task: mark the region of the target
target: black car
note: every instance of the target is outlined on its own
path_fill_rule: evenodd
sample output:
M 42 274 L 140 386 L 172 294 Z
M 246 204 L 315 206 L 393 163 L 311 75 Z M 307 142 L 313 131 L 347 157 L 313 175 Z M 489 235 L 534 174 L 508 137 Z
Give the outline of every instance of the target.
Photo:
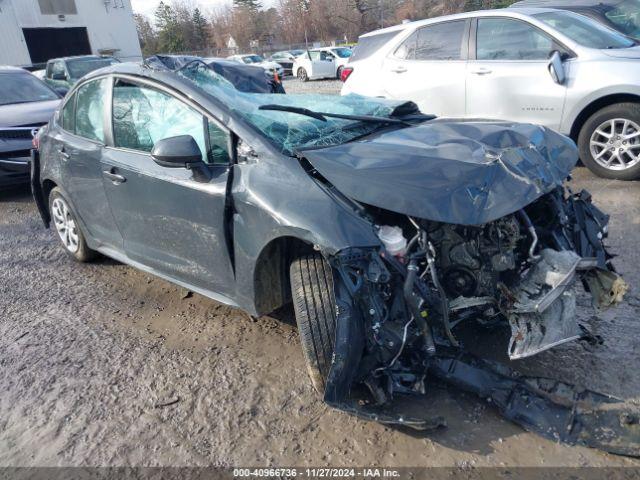
M 61 96 L 32 74 L 20 68 L 0 67 L 0 187 L 28 182 L 29 176 L 29 161 L 32 142 L 39 128 L 47 123 L 60 103 Z
M 281 81 L 277 80 L 273 77 L 265 74 L 264 70 L 253 66 L 226 59 L 213 57 L 202 58 L 202 57 L 183 55 L 155 55 L 144 60 L 146 66 L 159 70 L 166 70 L 177 71 L 195 62 L 205 65 L 232 84 L 234 88 L 241 92 L 260 93 L 286 93 Z
M 32 191 L 46 225 L 52 224 L 64 251 L 75 260 L 88 261 L 100 253 L 257 316 L 292 303 L 312 384 L 328 404 L 364 418 L 422 429 L 443 425 L 437 413 L 407 408 L 397 397 L 429 392 L 436 377 L 489 398 L 508 418 L 552 438 L 640 456 L 636 411 L 629 411 L 610 397 L 545 379 L 515 377 L 508 368 L 471 356 L 458 333 L 469 324 L 506 329 L 511 339 L 496 334 L 492 343 L 513 359 L 520 359 L 587 335 L 576 319 L 576 289 L 581 283 L 602 308 L 620 302 L 628 286 L 615 272 L 605 245 L 608 217 L 594 206 L 587 192 L 572 193 L 562 185 L 579 158 L 573 141 L 542 126 L 493 121 L 439 119 L 421 113 L 413 103 L 355 96 L 283 95 L 240 92 L 206 65 L 196 62 L 172 72 L 126 63 L 91 73 L 69 92 L 61 109 L 40 135 L 40 150 L 33 158 Z
M 624 34 L 637 40 L 640 40 L 640 0 L 523 0 L 512 5 L 511 7 L 541 7 L 562 9 L 567 10 L 590 17 L 603 24 Z

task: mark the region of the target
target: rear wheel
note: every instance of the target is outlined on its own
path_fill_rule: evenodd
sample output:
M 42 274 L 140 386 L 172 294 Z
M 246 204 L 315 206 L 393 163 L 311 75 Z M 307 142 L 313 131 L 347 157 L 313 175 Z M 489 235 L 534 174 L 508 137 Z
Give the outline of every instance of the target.
M 312 253 L 299 258 L 293 261 L 290 267 L 290 276 L 294 309 L 303 351 L 307 365 L 308 372 L 314 387 L 320 394 L 324 393 L 326 382 L 331 365 L 334 348 L 336 319 L 335 314 L 335 300 L 331 267 L 319 253 Z
M 595 113 L 586 121 L 581 130 L 578 141 L 581 159 L 585 165 L 598 176 L 621 180 L 632 180 L 640 178 L 640 104 L 634 103 L 619 103 L 604 108 Z
M 49 198 L 49 207 L 54 226 L 65 252 L 79 262 L 87 262 L 95 257 L 96 252 L 88 247 L 84 236 L 81 230 L 76 217 L 68 201 L 57 186 L 51 190 Z
M 307 82 L 308 80 L 308 75 L 305 69 L 303 68 L 299 68 L 297 72 L 297 76 L 299 80 L 303 82 Z

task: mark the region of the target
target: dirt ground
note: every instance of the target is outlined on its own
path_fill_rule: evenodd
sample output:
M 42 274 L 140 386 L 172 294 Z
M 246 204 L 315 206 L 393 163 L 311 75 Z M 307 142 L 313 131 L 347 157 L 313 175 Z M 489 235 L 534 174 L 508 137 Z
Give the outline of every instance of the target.
M 315 395 L 307 378 L 291 308 L 254 320 L 244 313 L 195 294 L 186 298 L 183 289 L 105 258 L 89 264 L 77 264 L 62 252 L 52 231 L 43 228 L 28 190 L 20 188 L 0 193 L 0 466 L 144 466 L 280 466 L 285 465 L 308 466 L 569 466 L 640 465 L 639 461 L 584 448 L 561 445 L 526 432 L 501 418 L 490 405 L 454 389 L 435 385 L 422 401 L 424 408 L 446 417 L 449 428 L 430 433 L 418 433 L 367 423 L 326 407 Z M 640 288 L 640 183 L 624 183 L 597 179 L 580 167 L 571 186 L 590 189 L 597 205 L 612 214 L 608 244 L 619 256 L 615 263 L 632 287 L 623 306 L 596 316 L 582 304 L 579 311 L 584 322 L 605 340 L 601 346 L 572 343 L 515 364 L 517 369 L 537 373 L 555 372 L 558 377 L 631 399 L 640 399 Z

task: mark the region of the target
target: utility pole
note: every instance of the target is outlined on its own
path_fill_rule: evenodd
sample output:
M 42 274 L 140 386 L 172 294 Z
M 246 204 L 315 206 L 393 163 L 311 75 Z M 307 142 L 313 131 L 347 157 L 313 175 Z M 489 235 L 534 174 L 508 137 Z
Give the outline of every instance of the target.
M 380 19 L 380 28 L 384 28 L 384 6 L 383 1 L 385 0 L 379 0 Z

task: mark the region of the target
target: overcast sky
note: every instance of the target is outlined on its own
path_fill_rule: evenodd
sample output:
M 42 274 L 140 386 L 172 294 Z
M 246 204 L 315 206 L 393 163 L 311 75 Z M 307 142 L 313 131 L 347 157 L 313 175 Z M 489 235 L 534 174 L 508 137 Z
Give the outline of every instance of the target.
M 131 0 L 132 7 L 134 12 L 152 16 L 160 0 Z M 206 11 L 232 3 L 232 0 L 183 0 L 187 3 L 191 3 L 200 7 L 204 11 Z M 262 4 L 266 6 L 274 5 L 276 0 L 262 0 Z M 165 0 L 165 3 L 171 3 L 171 0 Z

